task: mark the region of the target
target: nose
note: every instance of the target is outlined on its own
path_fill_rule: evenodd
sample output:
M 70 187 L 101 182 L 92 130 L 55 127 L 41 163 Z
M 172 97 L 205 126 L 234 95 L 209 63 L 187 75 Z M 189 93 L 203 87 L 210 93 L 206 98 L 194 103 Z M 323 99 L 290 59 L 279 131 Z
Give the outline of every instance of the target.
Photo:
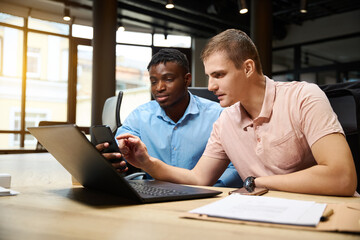
M 156 87 L 156 90 L 159 92 L 163 91 L 167 88 L 166 87 L 165 81 L 160 80 L 159 82 L 158 80 L 158 83 Z
M 208 80 L 208 90 L 214 92 L 218 89 L 218 85 L 217 85 L 212 77 L 209 77 Z

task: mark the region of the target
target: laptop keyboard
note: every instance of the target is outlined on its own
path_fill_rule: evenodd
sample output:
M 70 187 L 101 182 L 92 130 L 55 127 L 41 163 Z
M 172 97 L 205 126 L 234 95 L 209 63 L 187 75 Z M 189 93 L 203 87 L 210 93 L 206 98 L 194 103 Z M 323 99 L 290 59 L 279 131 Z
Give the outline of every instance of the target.
M 168 189 L 159 187 L 148 186 L 150 185 L 139 182 L 129 182 L 130 185 L 139 193 L 145 194 L 153 196 L 170 196 L 183 195 L 187 193 L 185 192 L 184 192 L 172 189 Z

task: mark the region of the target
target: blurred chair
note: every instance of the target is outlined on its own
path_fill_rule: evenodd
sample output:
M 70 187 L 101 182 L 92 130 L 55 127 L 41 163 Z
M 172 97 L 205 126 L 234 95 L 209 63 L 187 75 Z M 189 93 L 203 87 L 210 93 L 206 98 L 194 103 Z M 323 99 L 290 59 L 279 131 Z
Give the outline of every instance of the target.
M 334 111 L 337 115 L 338 119 L 342 126 L 348 143 L 352 153 L 357 173 L 358 183 L 360 178 L 360 114 L 360 81 L 355 82 L 351 82 L 335 84 L 327 85 L 320 86 L 327 96 Z M 358 184 L 357 191 L 360 192 L 360 185 Z
M 121 120 L 120 117 L 120 110 L 123 96 L 123 92 L 119 90 L 118 96 L 113 96 L 108 98 L 105 102 L 103 107 L 102 116 L 102 124 L 104 125 L 108 125 L 115 136 L 116 133 L 118 128 L 122 126 Z M 129 179 L 133 179 L 140 178 L 145 175 L 145 173 L 129 164 L 128 165 L 129 170 L 126 173 L 126 178 Z M 94 139 L 92 135 L 91 139 Z
M 118 96 L 113 96 L 108 98 L 105 102 L 103 107 L 102 116 L 102 124 L 104 125 L 108 125 L 113 133 L 115 136 L 115 134 L 117 130 L 122 124 L 121 125 L 120 112 L 121 104 L 123 96 L 123 92 L 119 90 Z
M 208 90 L 207 87 L 189 87 L 188 90 L 194 95 L 211 100 L 216 102 L 220 102 L 219 101 L 216 95 L 214 95 L 214 93 Z

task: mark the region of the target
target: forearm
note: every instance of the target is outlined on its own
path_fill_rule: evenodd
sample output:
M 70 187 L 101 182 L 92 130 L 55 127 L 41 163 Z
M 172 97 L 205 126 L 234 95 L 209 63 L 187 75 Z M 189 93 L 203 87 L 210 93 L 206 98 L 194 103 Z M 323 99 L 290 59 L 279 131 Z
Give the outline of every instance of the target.
M 152 157 L 148 153 L 145 144 L 137 137 L 130 134 L 124 134 L 117 137 L 121 153 L 128 162 L 135 167 L 142 169 L 156 179 L 166 181 L 177 183 L 193 185 L 213 185 L 225 169 L 229 161 L 223 161 L 202 156 L 194 168 L 191 170 L 184 169 L 168 165 L 160 160 Z
M 166 181 L 176 183 L 192 185 L 201 185 L 200 182 L 194 172 L 190 170 L 169 165 L 158 159 L 151 157 L 147 164 L 143 166 L 143 170 L 149 174 L 154 178 L 158 180 Z
M 220 161 L 216 159 L 208 158 L 203 156 L 194 168 L 190 170 L 182 168 L 171 166 L 165 163 L 158 159 L 151 157 L 149 159 L 145 165 L 143 165 L 143 170 L 150 174 L 154 178 L 159 180 L 172 182 L 176 183 L 192 185 L 211 186 L 215 184 L 217 180 L 226 168 L 227 162 Z
M 276 175 L 256 178 L 255 183 L 257 187 L 265 187 L 269 189 L 292 192 L 312 194 L 327 195 L 348 196 L 352 196 L 355 192 L 357 180 L 356 179 L 356 175 L 350 171 L 345 170 L 343 175 L 336 170 L 332 170 L 327 166 L 321 165 L 317 165 L 310 168 L 289 174 L 281 175 Z
M 260 187 L 266 187 L 270 189 L 293 192 L 327 195 L 350 196 L 354 194 L 357 184 L 357 179 L 355 167 L 351 152 L 343 135 L 341 134 L 329 134 L 315 142 L 311 148 L 312 152 L 317 164 L 309 168 L 289 174 L 255 178 L 255 184 Z

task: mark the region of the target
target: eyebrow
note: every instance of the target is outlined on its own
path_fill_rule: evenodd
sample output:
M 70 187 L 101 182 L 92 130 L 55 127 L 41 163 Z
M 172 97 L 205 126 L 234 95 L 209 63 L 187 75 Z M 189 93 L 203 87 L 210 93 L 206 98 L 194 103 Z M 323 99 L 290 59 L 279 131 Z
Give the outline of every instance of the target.
M 167 77 L 172 77 L 177 75 L 173 73 L 164 73 L 166 74 L 161 74 L 160 78 Z M 150 75 L 149 78 L 152 79 L 157 79 L 159 78 L 153 75 Z
M 227 72 L 223 70 L 217 70 L 215 71 L 214 71 L 208 75 L 211 75 Z

